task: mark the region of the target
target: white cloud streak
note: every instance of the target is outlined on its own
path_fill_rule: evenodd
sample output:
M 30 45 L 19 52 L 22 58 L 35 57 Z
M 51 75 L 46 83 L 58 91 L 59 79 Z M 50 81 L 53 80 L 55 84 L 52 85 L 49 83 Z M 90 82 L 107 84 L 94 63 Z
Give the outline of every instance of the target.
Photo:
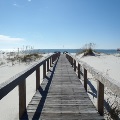
M 4 35 L 0 35 L 0 42 L 17 42 L 26 41 L 22 38 L 17 38 Z

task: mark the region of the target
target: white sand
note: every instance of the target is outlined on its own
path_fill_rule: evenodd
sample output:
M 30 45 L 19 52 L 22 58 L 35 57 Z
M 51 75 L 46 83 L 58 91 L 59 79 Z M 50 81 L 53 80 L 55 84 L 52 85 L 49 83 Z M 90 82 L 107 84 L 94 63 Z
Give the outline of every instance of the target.
M 112 78 L 118 81 L 119 83 L 120 81 L 120 56 L 118 55 L 112 55 L 100 54 L 102 55 L 92 56 L 81 57 L 81 55 L 79 55 L 76 57 L 80 59 L 80 60 L 85 62 L 96 69 L 100 71 L 104 74 L 107 75 Z
M 19 100 L 18 91 L 18 87 L 17 87 L 7 95 L 1 100 L 0 101 L 0 120 L 16 120 L 20 117 L 18 115 L 19 107 Z M 16 74 L 28 68 L 29 67 L 33 64 L 37 62 L 38 61 L 31 62 L 30 64 L 22 63 L 19 64 L 18 62 L 14 65 L 12 67 L 12 63 L 11 62 L 7 63 L 6 57 L 8 56 L 5 54 L 0 54 L 0 62 L 4 62 L 6 64 L 1 65 L 0 68 L 0 85 L 3 81 L 4 82 Z M 36 89 L 35 86 L 36 88 L 36 81 L 35 83 L 36 79 L 35 72 L 31 74 L 26 80 L 26 103 L 28 104 L 35 93 Z M 42 83 L 43 75 L 43 68 L 41 65 L 40 70 L 41 70 L 40 73 L 41 81 Z M 43 54 L 44 58 L 45 57 L 49 54 Z M 42 57 L 41 59 L 43 59 Z
M 105 75 L 109 76 L 109 77 L 114 79 L 113 84 L 116 80 L 119 84 L 120 82 L 120 54 L 109 55 L 103 54 L 96 54 L 96 56 L 87 56 L 83 57 L 83 54 L 79 54 L 81 55 L 75 55 L 77 58 L 84 62 L 85 62 L 92 67 L 100 71 Z M 97 87 L 97 82 L 92 75 L 88 73 L 88 77 L 89 83 L 92 83 L 88 85 L 88 94 L 90 97 L 94 105 L 97 107 L 97 97 L 96 93 Z M 110 103 L 110 105 L 116 101 L 118 102 L 117 106 L 120 110 L 120 98 L 116 97 L 115 94 L 110 91 L 110 89 L 105 87 L 104 93 L 105 93 L 104 97 L 105 103 L 105 109 L 107 105 L 107 99 Z M 106 109 L 105 110 L 106 112 Z M 106 115 L 105 116 L 106 118 Z

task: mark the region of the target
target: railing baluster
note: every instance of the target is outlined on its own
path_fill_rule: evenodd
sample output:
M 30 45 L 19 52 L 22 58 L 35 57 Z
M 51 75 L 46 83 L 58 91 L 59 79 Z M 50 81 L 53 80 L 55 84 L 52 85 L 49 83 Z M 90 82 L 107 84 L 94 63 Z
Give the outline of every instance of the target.
M 105 114 L 104 113 L 104 85 L 99 81 L 97 81 L 97 107 L 98 111 L 100 114 L 101 115 Z
M 21 118 L 26 109 L 26 80 L 23 80 L 19 85 L 19 118 Z
M 47 73 L 49 70 L 49 58 L 47 61 Z
M 76 60 L 74 58 L 74 71 L 76 71 Z
M 45 78 L 46 74 L 46 60 L 43 64 L 43 78 Z
M 80 64 L 78 62 L 78 77 L 80 80 Z
M 87 92 L 87 71 L 84 67 L 84 87 Z
M 55 60 L 55 55 L 53 55 L 53 63 Z
M 52 65 L 52 57 L 50 57 L 50 68 Z
M 70 63 L 72 66 L 72 57 L 70 55 Z
M 37 68 L 36 71 L 36 92 L 39 87 L 40 85 L 40 68 Z
M 54 61 L 54 59 L 53 61 L 54 56 L 53 54 L 52 59 L 52 65 Z

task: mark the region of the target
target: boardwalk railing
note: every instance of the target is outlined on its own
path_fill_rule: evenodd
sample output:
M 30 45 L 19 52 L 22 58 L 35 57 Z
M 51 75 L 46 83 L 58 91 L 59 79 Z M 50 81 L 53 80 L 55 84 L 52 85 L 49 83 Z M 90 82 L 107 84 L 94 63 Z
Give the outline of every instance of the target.
M 66 54 L 66 56 L 69 62 L 70 62 L 74 69 L 75 72 L 77 68 L 78 79 L 79 78 L 80 80 L 81 76 L 82 75 L 84 79 L 84 87 L 87 92 L 87 72 L 91 73 L 97 81 L 97 106 L 98 112 L 101 114 L 99 115 L 103 115 L 104 113 L 104 86 L 108 88 L 119 97 L 120 97 L 120 84 L 114 81 L 116 80 L 109 78 L 109 77 L 102 74 L 102 73 L 90 66 L 86 63 L 81 61 L 75 57 L 69 54 Z M 81 67 L 83 67 L 83 72 L 81 71 Z M 79 64 L 77 65 L 76 66 L 76 61 Z
M 49 68 L 55 60 L 59 57 L 60 53 L 56 53 L 56 54 L 51 55 L 47 57 L 42 60 L 41 60 L 36 64 L 35 64 L 29 68 L 27 70 L 23 71 L 15 76 L 11 78 L 7 81 L 4 83 L 0 84 L 0 100 L 4 97 L 10 92 L 17 86 L 19 87 L 18 91 L 19 89 L 19 118 L 21 118 L 21 117 L 25 111 L 26 109 L 26 78 L 30 75 L 35 71 L 36 71 L 36 91 L 39 88 L 40 84 L 40 66 L 43 65 L 43 78 L 45 78 L 46 74 L 46 72 L 49 71 Z M 47 70 L 46 69 L 46 62 L 47 64 Z

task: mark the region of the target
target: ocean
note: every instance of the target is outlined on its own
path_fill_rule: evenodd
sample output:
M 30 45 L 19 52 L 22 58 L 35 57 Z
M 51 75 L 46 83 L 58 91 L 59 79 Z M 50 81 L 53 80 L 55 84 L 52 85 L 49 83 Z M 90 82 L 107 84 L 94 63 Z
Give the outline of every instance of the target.
M 82 51 L 82 49 L 33 49 L 35 50 L 33 52 L 37 53 L 35 52 L 40 53 L 50 53 L 59 52 L 64 53 L 62 52 L 67 51 L 69 53 L 77 53 Z M 115 49 L 93 49 L 97 52 L 103 53 L 110 54 L 120 53 L 120 51 L 118 51 Z
M 78 53 L 82 51 L 82 49 L 35 49 L 31 50 L 25 50 L 20 52 L 29 53 L 48 53 L 61 52 L 62 53 L 66 51 L 66 52 L 71 53 Z M 120 53 L 120 51 L 117 51 L 117 49 L 94 49 L 96 52 L 109 54 L 113 54 Z M 17 49 L 15 50 L 0 50 L 0 52 L 4 51 L 9 52 L 18 52 Z

